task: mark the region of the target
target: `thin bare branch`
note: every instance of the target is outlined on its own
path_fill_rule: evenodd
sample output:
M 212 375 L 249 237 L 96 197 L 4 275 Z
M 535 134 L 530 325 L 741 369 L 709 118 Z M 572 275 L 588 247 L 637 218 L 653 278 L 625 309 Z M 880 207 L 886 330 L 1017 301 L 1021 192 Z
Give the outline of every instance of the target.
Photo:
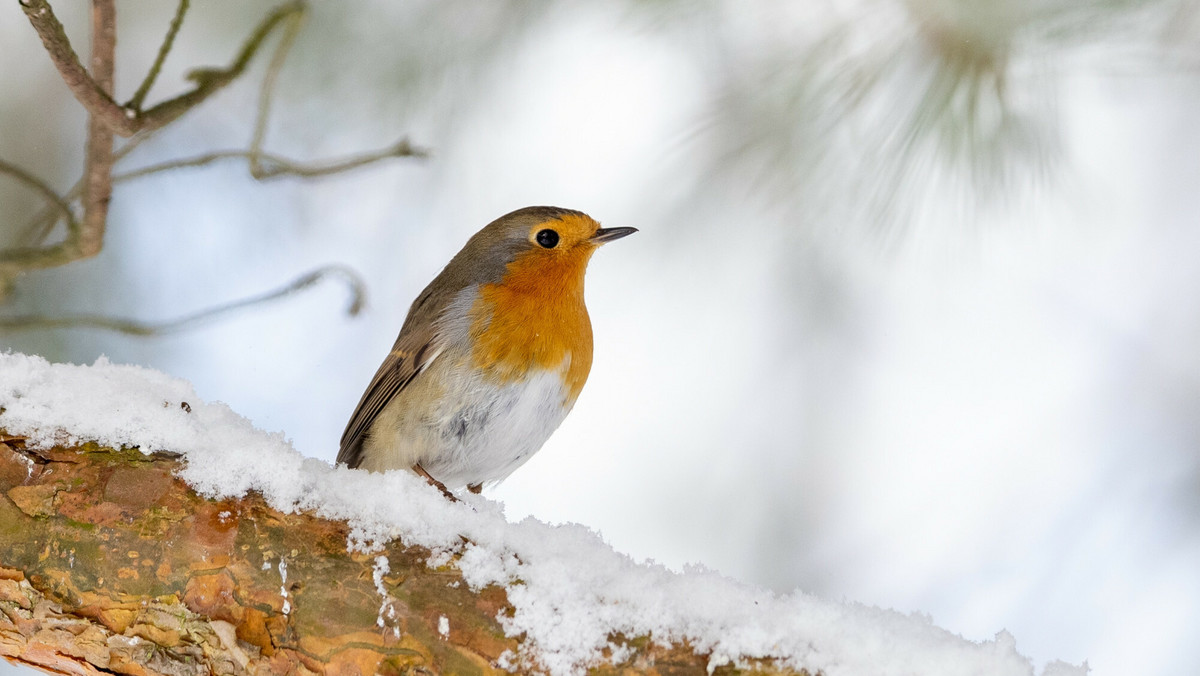
M 427 158 L 430 153 L 428 149 L 412 145 L 409 139 L 405 138 L 386 148 L 340 159 L 306 163 L 269 153 L 258 153 L 260 171 L 257 180 L 268 180 L 287 177 L 316 178 L 349 171 L 388 159 L 408 157 Z M 253 154 L 250 150 L 215 151 L 193 157 L 169 161 L 113 175 L 114 184 L 134 180 L 155 174 L 174 170 L 200 167 L 226 160 L 250 160 Z M 53 206 L 49 206 L 30 221 L 21 237 L 26 244 L 41 242 L 65 213 L 62 206 L 79 197 L 83 185 L 81 181 L 59 199 Z M 116 159 L 120 159 L 121 152 L 117 150 Z M 1 169 L 12 165 L 0 165 Z
M 202 82 L 196 90 L 159 105 L 141 116 L 134 108 L 141 105 L 142 89 L 149 89 L 174 39 L 187 8 L 188 0 L 182 0 L 154 65 L 128 107 L 120 107 L 84 69 L 72 48 L 62 26 L 45 0 L 22 1 L 22 7 L 68 86 L 93 117 L 98 115 L 108 126 L 117 125 L 116 133 L 134 136 L 111 157 L 113 162 L 121 159 L 165 125 L 187 111 L 180 101 L 186 99 L 196 105 L 212 92 L 196 98 L 198 91 L 219 82 L 218 87 L 226 84 L 242 72 L 270 32 L 282 21 L 289 18 L 289 32 L 281 46 L 284 53 L 294 36 L 290 35 L 306 12 L 305 2 L 297 1 L 280 7 L 266 17 L 247 41 L 233 65 L 224 71 L 209 69 L 193 73 L 192 77 Z M 59 210 L 47 208 L 35 216 L 23 229 L 17 239 L 25 248 L 19 249 L 27 255 L 50 234 L 59 220 Z M 69 203 L 82 195 L 90 175 L 86 175 L 64 195 Z M 65 258 L 55 256 L 48 260 L 56 261 L 30 265 L 40 267 L 64 263 L 76 257 L 72 255 Z M 154 113 L 155 124 L 147 124 L 144 119 Z M 272 70 L 279 70 L 273 59 Z M 120 113 L 114 118 L 114 109 Z
M 185 15 L 189 8 L 189 0 L 180 0 L 177 10 L 155 60 L 142 83 L 127 105 L 135 111 L 140 111 L 144 101 L 159 74 L 176 36 L 181 27 Z
M 46 198 L 58 218 L 66 219 L 68 230 L 67 240 L 57 246 L 43 249 L 29 248 L 19 248 L 0 250 L 0 268 L 12 267 L 18 263 L 23 267 L 29 265 L 31 260 L 34 267 L 39 267 L 42 260 L 65 262 L 74 258 L 74 242 L 81 227 L 67 199 L 60 196 L 46 183 L 20 167 L 0 160 L 0 172 L 8 174 L 29 186 Z M 42 265 L 52 265 L 56 262 L 49 262 Z M 12 271 L 0 270 L 7 273 Z
M 60 214 L 54 207 L 47 207 L 33 217 L 22 229 L 21 233 L 16 237 L 16 241 L 24 246 L 35 246 L 42 243 L 50 233 L 58 222 Z M 115 151 L 113 155 L 114 164 L 119 162 L 140 144 L 153 136 L 159 130 L 150 130 L 136 134 Z M 72 202 L 80 197 L 84 188 L 84 179 L 80 178 L 62 197 L 68 202 Z
M 59 215 L 67 217 L 68 231 L 63 241 L 54 246 L 39 248 L 21 247 L 0 251 L 0 263 L 4 268 L 2 276 L 7 279 L 24 270 L 59 265 L 97 254 L 101 250 L 112 184 L 111 173 L 113 161 L 113 133 L 97 115 L 90 113 L 83 185 L 84 215 L 82 221 L 76 219 L 67 200 L 59 196 L 48 186 L 28 173 L 4 162 L 3 170 L 33 187 L 50 201 L 55 209 L 55 222 Z M 83 75 L 105 96 L 111 91 L 113 83 L 113 61 L 115 50 L 115 8 L 112 0 L 93 0 L 92 31 L 91 76 Z M 45 6 L 45 12 L 33 12 L 38 18 L 46 20 L 45 25 L 62 33 L 62 27 Z M 75 67 L 83 68 L 66 42 L 64 34 L 60 47 L 65 46 Z M 43 35 L 47 49 L 53 51 Z M 31 7 L 22 4 L 28 14 Z M 34 10 L 39 3 L 33 0 Z
M 13 240 L 20 246 L 34 246 L 44 242 L 54 227 L 59 222 L 60 212 L 57 208 L 48 205 L 29 220 Z M 82 188 L 82 181 L 79 181 L 63 198 L 69 202 L 77 198 L 79 192 Z
M 161 103 L 140 114 L 134 114 L 137 125 L 133 131 L 157 129 L 173 121 L 240 76 L 266 39 L 276 27 L 286 20 L 298 15 L 303 15 L 307 10 L 304 2 L 296 1 L 277 8 L 268 15 L 249 38 L 232 64 L 224 69 L 205 68 L 192 71 L 188 77 L 196 83 L 196 88 L 179 96 Z
M 319 163 L 304 163 L 269 153 L 256 153 L 251 150 L 218 151 L 193 157 L 170 161 L 115 175 L 114 182 L 123 182 L 158 173 L 179 169 L 198 167 L 229 159 L 243 159 L 253 162 L 256 156 L 260 164 L 259 171 L 255 178 L 265 180 L 288 176 L 304 178 L 315 178 L 348 171 L 388 159 L 403 157 L 428 157 L 427 149 L 413 147 L 406 137 L 390 147 L 381 150 Z
M 71 45 L 63 27 L 54 14 L 46 0 L 22 0 L 21 7 L 41 39 L 44 46 L 61 76 L 76 98 L 92 115 L 103 120 L 118 133 L 128 135 L 136 131 L 136 123 L 123 108 L 110 97 L 111 87 L 105 89 L 85 70 Z
M 0 172 L 8 174 L 29 186 L 45 197 L 47 201 L 51 204 L 51 208 L 55 209 L 60 217 L 67 220 L 71 229 L 77 228 L 75 216 L 67 199 L 62 197 L 48 184 L 19 166 L 12 164 L 0 159 Z M 0 251 L 0 257 L 5 253 Z
M 56 18 L 46 0 L 23 0 L 22 9 L 41 38 L 49 55 L 78 101 L 94 116 L 102 120 L 114 132 L 123 136 L 130 136 L 140 131 L 160 128 L 176 119 L 240 76 L 270 33 L 284 20 L 307 11 L 304 2 L 298 0 L 284 5 L 271 12 L 248 39 L 231 65 L 225 69 L 209 68 L 195 70 L 188 77 L 197 84 L 193 90 L 159 104 L 143 112 L 129 106 L 120 106 L 111 96 L 108 88 L 102 87 L 99 81 L 84 70 L 67 37 L 61 23 Z
M 82 227 L 79 232 L 79 250 L 82 257 L 95 256 L 102 248 L 112 190 L 113 132 L 100 116 L 92 113 L 89 118 L 85 168 L 85 185 L 83 199 L 84 215 Z M 114 66 L 116 34 L 115 0 L 92 0 L 92 25 L 91 66 L 92 79 L 104 94 L 111 95 L 114 85 Z
M 269 63 L 260 88 L 259 102 L 250 149 L 249 160 L 250 174 L 256 178 L 262 178 L 265 171 L 261 162 L 263 145 L 265 141 L 270 110 L 276 81 L 292 45 L 302 26 L 304 15 L 298 14 L 288 20 L 281 38 Z
M 70 315 L 61 317 L 47 317 L 35 315 L 18 315 L 0 318 L 0 331 L 75 328 L 89 328 L 113 331 L 136 336 L 157 336 L 181 331 L 241 309 L 287 297 L 314 285 L 327 277 L 339 277 L 347 283 L 351 291 L 351 301 L 346 311 L 349 316 L 355 316 L 364 308 L 366 295 L 365 284 L 357 273 L 351 269 L 340 265 L 332 265 L 316 269 L 275 290 L 224 304 L 179 318 L 162 322 L 145 322 L 131 319 L 89 314 Z
M 0 299 L 16 275 L 28 269 L 62 264 L 100 252 L 114 180 L 130 180 L 167 170 L 205 165 L 224 159 L 247 159 L 252 176 L 260 180 L 283 176 L 311 178 L 353 170 L 391 157 L 427 157 L 427 150 L 412 146 L 407 138 L 379 151 L 318 163 L 304 163 L 262 152 L 274 87 L 283 64 L 303 22 L 307 7 L 301 0 L 281 6 L 266 17 L 247 40 L 234 62 L 226 69 L 201 69 L 188 76 L 198 84 L 194 90 L 141 112 L 140 107 L 158 75 L 188 9 L 190 0 L 181 0 L 153 65 L 129 104 L 114 118 L 112 105 L 115 17 L 114 0 L 93 0 L 91 74 L 84 71 L 46 0 L 29 0 L 22 5 L 67 84 L 90 114 L 84 177 L 63 197 L 28 172 L 1 162 L 0 170 L 34 187 L 52 203 L 27 226 L 21 241 L 42 242 L 64 216 L 69 230 L 60 245 L 40 248 L 31 245 L 0 252 Z M 160 164 L 113 176 L 113 164 L 158 130 L 240 75 L 269 35 L 282 24 L 283 34 L 264 76 L 251 146 L 247 151 L 224 151 Z M 87 326 L 138 335 L 154 335 L 179 330 L 227 312 L 287 295 L 312 284 L 331 272 L 339 272 L 350 279 L 356 297 L 349 313 L 357 313 L 363 301 L 363 286 L 357 275 L 343 268 L 331 267 L 318 270 L 277 291 L 247 299 L 160 324 L 92 315 L 53 318 L 31 316 L 0 319 L 0 328 L 46 328 Z M 114 153 L 113 132 L 134 137 Z M 70 204 L 81 197 L 84 217 L 77 220 Z

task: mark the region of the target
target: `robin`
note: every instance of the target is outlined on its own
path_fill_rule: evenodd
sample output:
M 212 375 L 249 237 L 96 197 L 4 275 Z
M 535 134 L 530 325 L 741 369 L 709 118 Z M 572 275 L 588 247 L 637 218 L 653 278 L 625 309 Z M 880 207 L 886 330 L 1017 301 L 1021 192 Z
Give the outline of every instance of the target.
M 529 459 L 570 412 L 590 373 L 593 345 L 591 325 L 584 301 L 584 274 L 590 258 L 599 246 L 636 232 L 632 227 L 603 228 L 585 213 L 556 207 L 527 207 L 502 216 L 477 232 L 414 301 L 393 348 L 369 384 L 342 435 L 337 462 L 374 471 L 412 469 L 451 497 L 447 487 L 466 487 L 477 494 L 484 483 L 502 480 Z

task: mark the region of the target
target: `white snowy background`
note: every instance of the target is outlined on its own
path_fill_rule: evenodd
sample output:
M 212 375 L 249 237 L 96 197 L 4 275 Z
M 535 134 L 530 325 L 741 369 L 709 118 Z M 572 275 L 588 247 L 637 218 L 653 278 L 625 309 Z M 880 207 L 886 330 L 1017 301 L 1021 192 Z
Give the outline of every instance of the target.
M 840 2 L 824 5 L 728 2 L 542 4 L 445 2 L 317 4 L 282 77 L 267 148 L 300 159 L 336 156 L 386 145 L 404 134 L 435 152 L 426 162 L 400 161 L 325 180 L 254 183 L 237 162 L 146 179 L 117 188 L 104 253 L 93 261 L 22 278 L 9 311 L 93 311 L 161 320 L 273 287 L 325 262 L 348 263 L 370 284 L 369 311 L 353 321 L 340 315 L 347 294 L 335 284 L 183 334 L 148 340 L 80 330 L 0 335 L 0 346 L 61 361 L 136 363 L 188 379 L 205 399 L 222 401 L 263 429 L 281 431 L 306 455 L 331 461 L 343 426 L 416 294 L 474 231 L 501 213 L 533 203 L 586 210 L 607 225 L 635 225 L 641 232 L 597 253 L 588 276 L 588 300 L 597 337 L 593 374 L 575 410 L 542 452 L 489 496 L 505 503 L 508 517 L 580 523 L 599 531 L 617 550 L 678 569 L 695 562 L 747 583 L 929 614 L 937 625 L 981 641 L 1006 628 L 1035 663 L 1087 661 L 1096 674 L 1200 674 L 1200 415 L 1200 133 L 1194 119 L 1200 96 L 1195 2 L 1083 3 L 1075 14 L 1054 3 Z M 65 189 L 77 177 L 84 121 L 15 3 L 0 14 L 0 153 Z M 904 147 L 905 126 L 938 66 L 921 36 L 931 17 L 978 39 L 1015 37 L 1004 68 L 1004 107 L 984 106 L 977 119 L 996 144 L 945 149 L 970 134 L 951 113 Z M 127 168 L 203 151 L 244 147 L 250 134 L 262 57 L 246 78 L 130 157 Z M 268 3 L 196 3 L 152 99 L 183 89 L 181 74 L 191 66 L 225 63 Z M 118 89 L 128 97 L 145 71 L 174 7 L 120 2 Z M 0 178 L 0 243 L 38 204 L 14 183 Z M 864 81 L 864 73 L 884 73 L 862 106 L 845 111 L 832 101 Z M 85 5 L 59 4 L 73 39 L 85 45 Z

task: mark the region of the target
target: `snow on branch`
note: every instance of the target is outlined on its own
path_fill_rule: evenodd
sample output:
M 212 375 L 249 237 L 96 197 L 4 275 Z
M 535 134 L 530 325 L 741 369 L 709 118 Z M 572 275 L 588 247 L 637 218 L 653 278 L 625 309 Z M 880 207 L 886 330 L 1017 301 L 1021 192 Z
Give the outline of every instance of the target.
M 971 642 L 933 625 L 929 618 L 855 604 L 825 601 L 797 592 L 783 597 L 703 570 L 678 573 L 616 553 L 595 533 L 579 525 L 553 526 L 531 519 L 508 523 L 501 504 L 472 494 L 453 504 L 409 473 L 371 474 L 300 456 L 281 434 L 263 433 L 221 403 L 203 403 L 188 383 L 148 369 L 99 361 L 91 366 L 53 365 L 38 357 L 0 353 L 0 655 L 65 673 L 230 674 L 253 673 L 487 673 L 497 670 L 576 674 L 590 668 L 656 673 L 724 673 L 740 670 L 839 675 L 944 674 L 1033 675 L 1034 669 L 1005 631 L 986 643 Z M 1085 669 L 1054 662 L 1041 672 L 1045 676 L 1087 673 Z

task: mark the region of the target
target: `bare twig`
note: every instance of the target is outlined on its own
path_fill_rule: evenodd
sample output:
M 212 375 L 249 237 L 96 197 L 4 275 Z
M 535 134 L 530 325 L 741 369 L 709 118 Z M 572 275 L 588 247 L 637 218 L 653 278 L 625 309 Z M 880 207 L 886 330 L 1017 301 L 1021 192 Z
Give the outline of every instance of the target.
M 21 7 L 37 32 L 64 80 L 77 99 L 94 116 L 99 118 L 114 132 L 123 136 L 130 136 L 141 131 L 156 129 L 170 123 L 240 76 L 267 37 L 284 20 L 305 11 L 305 3 L 298 1 L 289 3 L 272 11 L 260 24 L 244 45 L 232 64 L 225 69 L 209 68 L 194 70 L 188 77 L 196 83 L 195 89 L 142 111 L 116 103 L 99 81 L 84 71 L 63 29 L 46 0 L 25 0 Z
M 91 257 L 101 250 L 112 190 L 113 132 L 100 116 L 90 113 L 89 120 L 85 168 L 85 186 L 83 198 L 84 215 L 82 227 L 79 232 L 79 249 L 81 257 Z M 116 34 L 115 0 L 92 0 L 92 25 L 91 66 L 92 79 L 103 94 L 111 95 L 114 85 L 114 65 Z
M 126 106 L 140 112 L 143 103 L 159 73 L 172 46 L 175 38 L 180 29 L 185 15 L 189 8 L 189 0 L 180 0 L 177 10 L 155 60 L 142 83 Z
M 68 202 L 39 180 L 11 165 L 5 165 L 5 171 L 32 186 L 49 199 L 58 213 L 68 217 L 68 231 L 62 242 L 57 245 L 43 248 L 16 248 L 0 252 L 0 264 L 5 264 L 2 276 L 6 280 L 3 286 L 19 271 L 63 264 L 77 259 L 95 255 L 101 249 L 112 185 L 111 172 L 113 161 L 112 132 L 99 116 L 90 113 L 83 185 L 84 216 L 82 222 L 75 219 Z M 107 96 L 113 85 L 113 62 L 115 50 L 115 8 L 112 0 L 92 0 L 92 27 L 91 76 L 82 74 L 99 95 Z M 46 32 L 39 30 L 47 49 L 54 55 L 65 49 L 70 58 L 66 61 L 55 58 L 56 64 L 66 63 L 71 67 L 59 69 L 68 84 L 79 81 L 75 69 L 83 70 L 66 40 L 61 25 L 45 5 L 37 0 L 33 0 L 29 5 L 23 5 L 35 26 L 48 27 Z M 47 38 L 55 33 L 62 34 L 62 41 Z
M 265 40 L 277 26 L 285 20 L 306 12 L 305 2 L 295 1 L 284 5 L 276 9 L 263 20 L 244 45 L 232 64 L 224 69 L 205 68 L 194 70 L 187 76 L 197 84 L 196 89 L 159 104 L 136 116 L 139 123 L 137 131 L 159 128 L 173 121 L 241 75 Z
M 107 124 L 113 124 L 113 111 L 106 108 L 110 103 L 120 111 L 121 125 L 134 118 L 133 138 L 112 156 L 114 162 L 124 157 L 158 130 L 207 97 L 214 89 L 197 98 L 198 92 L 219 81 L 221 87 L 240 74 L 275 27 L 286 20 L 284 36 L 272 59 L 263 87 L 263 98 L 268 99 L 277 73 L 306 12 L 305 2 L 297 1 L 279 7 L 264 19 L 243 46 L 235 62 L 227 70 L 203 69 L 193 72 L 190 77 L 200 83 L 196 90 L 156 106 L 143 114 L 140 107 L 172 45 L 189 5 L 189 0 L 182 0 L 155 61 L 138 91 L 125 107 L 120 107 L 84 70 L 70 45 L 62 26 L 45 0 L 29 0 L 21 4 L 67 84 L 82 104 L 94 115 L 99 111 Z M 45 209 L 35 216 L 23 229 L 17 240 L 29 248 L 44 241 L 60 219 L 56 209 Z M 83 194 L 87 180 L 86 176 L 63 196 L 69 203 Z M 261 139 L 264 135 L 266 109 L 261 103 L 254 138 Z M 145 123 L 152 116 L 156 121 L 152 124 Z M 119 134 L 130 135 L 124 131 L 117 129 Z M 183 101 L 191 101 L 185 108 Z M 170 119 L 165 116 L 172 111 Z
M 94 116 L 102 119 L 119 133 L 126 136 L 136 130 L 136 123 L 119 104 L 110 97 L 111 88 L 104 88 L 85 70 L 71 46 L 62 25 L 55 16 L 46 0 L 22 0 L 21 7 L 39 36 L 63 79 L 78 101 Z
M 53 229 L 59 219 L 59 213 L 55 208 L 47 207 L 31 219 L 23 228 L 21 233 L 16 240 L 26 246 L 31 246 L 42 243 Z M 157 130 L 152 130 L 137 134 L 113 152 L 114 164 L 119 162 L 140 144 L 154 135 Z M 84 179 L 80 178 L 62 197 L 68 202 L 72 202 L 81 196 L 84 186 Z
M 66 219 L 68 230 L 67 241 L 73 242 L 78 236 L 80 225 L 67 199 L 60 196 L 46 183 L 20 167 L 0 160 L 0 172 L 8 174 L 29 186 L 46 198 L 58 218 Z M 53 249 L 70 248 L 65 242 L 59 246 L 43 249 L 19 248 L 0 250 L 0 274 L 5 264 L 19 263 L 24 266 L 32 259 L 34 267 L 38 266 L 40 258 L 62 256 L 64 254 L 51 252 Z
M 105 160 L 102 139 L 97 133 L 96 119 L 123 135 L 137 134 L 114 155 L 111 149 L 111 138 L 107 145 L 108 165 L 123 157 L 158 130 L 242 73 L 266 38 L 280 22 L 289 19 L 289 33 L 307 9 L 302 1 L 291 2 L 276 9 L 263 20 L 243 46 L 233 64 L 225 70 L 203 69 L 193 72 L 190 77 L 199 83 L 195 90 L 158 105 L 143 114 L 137 110 L 170 49 L 188 6 L 188 0 L 182 0 L 153 66 L 128 106 L 119 106 L 112 98 L 111 71 L 106 87 L 100 87 L 102 78 L 90 76 L 80 63 L 63 29 L 46 0 L 23 0 L 21 5 L 67 85 L 90 113 L 88 162 Z M 46 209 L 32 219 L 17 240 L 27 246 L 8 253 L 21 252 L 22 260 L 29 260 L 28 269 L 63 264 L 79 257 L 70 246 L 27 258 L 39 249 L 32 248 L 46 239 L 60 218 L 59 209 Z M 66 201 L 71 202 L 90 189 L 94 198 L 92 214 L 106 214 L 111 190 L 104 190 L 95 174 L 88 172 L 65 196 Z M 93 227 L 82 240 L 89 249 L 102 243 L 102 228 L 97 234 Z M 102 36 L 100 46 L 115 44 L 115 32 L 109 31 Z M 104 210 L 96 209 L 103 200 Z M 95 225 L 86 216 L 84 222 Z
M 256 178 L 262 178 L 265 174 L 260 158 L 265 140 L 274 87 L 288 53 L 302 25 L 304 16 L 299 14 L 288 20 L 281 38 L 269 63 L 260 88 L 259 103 L 250 147 L 249 160 L 250 174 Z
M 23 168 L 0 159 L 0 172 L 8 174 L 42 194 L 57 212 L 70 223 L 75 220 L 73 212 L 67 199 L 57 194 L 51 186 Z M 5 252 L 0 251 L 0 256 Z
M 430 154 L 429 149 L 412 145 L 408 138 L 404 138 L 391 146 L 378 150 L 339 159 L 305 163 L 270 153 L 256 153 L 260 163 L 259 174 L 254 177 L 260 181 L 286 177 L 317 178 L 348 171 L 389 159 L 406 157 L 425 158 Z M 223 160 L 240 159 L 249 160 L 255 154 L 250 150 L 230 150 L 209 153 L 151 165 L 127 172 L 114 174 L 112 178 L 114 184 L 135 180 L 147 176 L 168 171 L 206 166 Z M 64 206 L 79 196 L 83 185 L 81 181 L 62 197 L 50 192 L 57 201 L 29 222 L 22 237 L 25 242 L 40 242 L 67 212 L 63 211 Z M 0 162 L 0 171 L 6 171 L 13 166 Z M 117 150 L 116 159 L 120 160 L 121 152 Z
M 63 197 L 30 173 L 0 161 L 0 173 L 8 173 L 42 193 L 52 203 L 29 224 L 24 235 L 39 243 L 50 234 L 59 220 L 66 218 L 68 234 L 58 246 L 39 248 L 28 246 L 0 252 L 0 299 L 16 274 L 31 268 L 62 264 L 97 253 L 101 248 L 113 183 L 178 168 L 201 166 L 225 159 L 247 159 L 251 173 L 259 181 L 281 176 L 311 178 L 347 171 L 389 158 L 428 155 L 405 139 L 383 149 L 351 157 L 316 163 L 302 163 L 263 151 L 274 85 L 306 13 L 305 3 L 298 1 L 281 6 L 266 17 L 247 40 L 232 65 L 225 69 L 200 69 L 189 74 L 197 88 L 142 112 L 141 105 L 159 74 L 188 9 L 190 0 L 182 0 L 151 68 L 129 104 L 119 107 L 112 98 L 115 43 L 115 9 L 112 0 L 93 0 L 91 75 L 85 72 L 46 0 L 22 0 L 22 6 L 68 86 L 90 114 L 84 177 Z M 114 176 L 113 165 L 158 130 L 240 75 L 268 36 L 282 24 L 283 34 L 264 76 L 251 146 L 247 151 L 224 151 L 155 165 Z M 276 291 L 226 304 L 175 320 L 153 323 L 88 314 L 54 318 L 29 315 L 0 318 L 0 329 L 91 327 L 137 335 L 156 335 L 180 330 L 229 312 L 292 294 L 335 272 L 348 279 L 355 295 L 348 313 L 357 314 L 363 304 L 364 285 L 354 272 L 334 265 L 313 272 Z M 134 137 L 115 153 L 113 148 L 114 132 Z M 83 219 L 77 219 L 70 204 L 78 198 L 83 202 Z
M 275 290 L 224 304 L 179 318 L 161 322 L 145 322 L 131 319 L 89 314 L 71 315 L 60 317 L 47 317 L 35 315 L 19 315 L 0 318 L 0 331 L 73 328 L 89 328 L 113 331 L 136 336 L 158 336 L 183 330 L 232 312 L 292 295 L 314 285 L 327 277 L 339 277 L 346 281 L 351 291 L 351 302 L 346 311 L 349 316 L 356 316 L 365 304 L 365 284 L 356 272 L 344 266 L 332 265 L 316 269 Z
M 0 251 L 0 264 L 5 264 L 2 277 L 10 277 L 23 270 L 61 265 L 78 259 L 95 255 L 101 249 L 111 194 L 113 154 L 113 133 L 97 115 L 89 113 L 89 122 L 84 177 L 65 199 L 43 183 L 20 169 L 6 163 L 0 163 L 0 168 L 35 188 L 51 202 L 50 220 L 51 226 L 61 217 L 67 218 L 68 230 L 64 240 L 57 245 L 42 248 L 20 247 Z M 101 95 L 107 96 L 113 85 L 113 62 L 115 50 L 115 9 L 112 0 L 94 0 L 92 18 L 92 45 L 91 64 L 94 77 L 85 76 Z M 84 215 L 81 222 L 75 218 L 69 203 L 81 191 L 83 196 Z M 65 46 L 74 65 L 82 68 L 66 42 L 52 43 L 43 36 L 47 49 L 53 51 L 52 45 Z M 62 27 L 45 6 L 46 12 L 34 12 L 37 16 L 50 22 L 61 33 Z M 68 80 L 68 72 L 63 71 L 63 78 Z M 22 4 L 28 14 L 31 7 Z M 35 0 L 31 3 L 35 8 L 39 3 Z
M 273 154 L 243 150 L 219 151 L 184 159 L 174 160 L 115 175 L 114 182 L 123 182 L 171 170 L 204 166 L 223 160 L 236 159 L 259 160 L 260 166 L 255 178 L 265 180 L 287 176 L 314 178 L 348 171 L 387 159 L 403 157 L 425 157 L 429 154 L 426 149 L 415 147 L 406 138 L 389 147 L 381 150 L 335 160 L 329 160 L 318 163 L 304 163 Z

